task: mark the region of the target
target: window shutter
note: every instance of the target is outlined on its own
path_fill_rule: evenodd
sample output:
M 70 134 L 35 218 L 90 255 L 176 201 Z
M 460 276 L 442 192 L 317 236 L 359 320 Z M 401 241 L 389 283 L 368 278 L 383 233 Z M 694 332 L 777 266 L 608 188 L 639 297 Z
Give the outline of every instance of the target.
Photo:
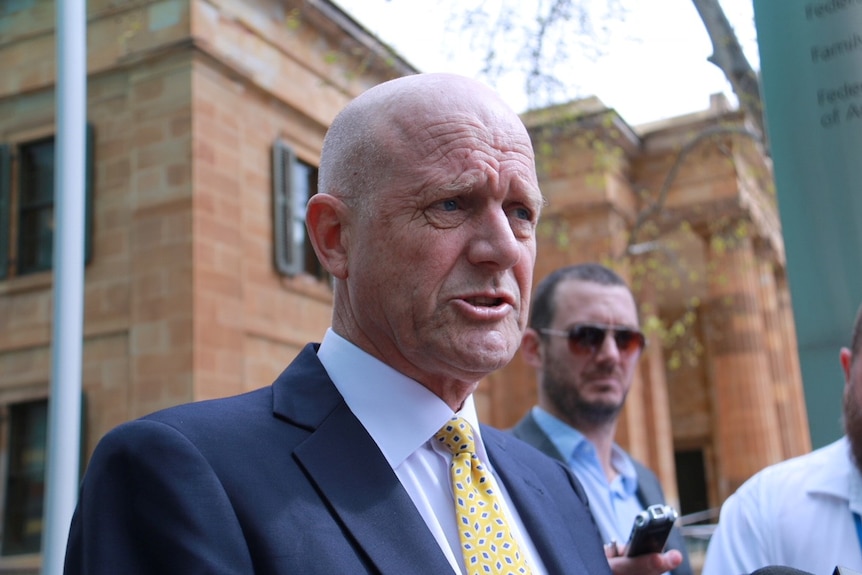
M 273 184 L 274 232 L 273 236 L 274 246 L 274 262 L 277 270 L 281 275 L 294 276 L 300 273 L 303 268 L 302 253 L 304 236 L 297 237 L 295 223 L 296 217 L 292 168 L 296 160 L 294 152 L 285 142 L 279 139 L 273 143 Z
M 8 412 L 7 451 L 9 462 L 6 471 L 5 483 L 6 505 L 3 511 L 2 532 L 2 551 L 4 556 L 39 552 L 41 548 L 41 526 L 39 520 L 43 515 L 46 462 L 44 456 L 46 444 L 48 409 L 48 399 L 40 399 L 10 405 Z
M 94 141 L 95 135 L 93 125 L 88 123 L 86 127 L 85 173 L 85 188 L 84 192 L 85 210 L 85 216 L 84 231 L 85 235 L 84 254 L 84 266 L 88 265 L 92 259 L 93 232 L 94 190 L 94 176 L 95 172 L 94 155 Z
M 0 279 L 6 278 L 8 274 L 11 225 L 11 216 L 10 212 L 11 202 L 11 148 L 7 145 L 0 145 Z

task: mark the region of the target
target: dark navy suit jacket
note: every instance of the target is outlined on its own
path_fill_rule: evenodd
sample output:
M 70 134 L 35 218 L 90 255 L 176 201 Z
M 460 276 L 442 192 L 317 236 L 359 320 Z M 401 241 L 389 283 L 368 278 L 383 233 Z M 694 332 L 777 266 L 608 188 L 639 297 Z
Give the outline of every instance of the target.
M 174 407 L 122 425 L 107 434 L 95 449 L 82 484 L 81 497 L 72 522 L 66 558 L 66 575 L 205 574 L 438 574 L 451 573 L 450 565 L 408 495 L 372 439 L 346 405 L 317 358 L 316 347 L 310 344 L 271 386 L 239 396 Z M 486 450 L 550 574 L 610 574 L 599 536 L 581 487 L 569 470 L 506 433 L 482 426 Z
M 524 441 L 532 445 L 545 454 L 567 465 L 567 460 L 559 451 L 535 420 L 530 411 L 526 416 L 511 429 L 512 434 Z M 665 498 L 660 483 L 654 473 L 642 464 L 632 459 L 637 472 L 638 484 L 636 494 L 641 504 L 645 508 L 653 504 L 665 504 Z M 672 575 L 692 575 L 692 570 L 683 536 L 678 528 L 674 527 L 668 539 L 667 548 L 679 550 L 683 556 L 683 561 L 678 568 L 672 571 Z

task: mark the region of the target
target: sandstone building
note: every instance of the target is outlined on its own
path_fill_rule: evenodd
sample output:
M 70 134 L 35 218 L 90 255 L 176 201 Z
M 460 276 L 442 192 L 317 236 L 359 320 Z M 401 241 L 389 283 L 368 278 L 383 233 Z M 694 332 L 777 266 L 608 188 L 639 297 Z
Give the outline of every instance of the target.
M 317 163 L 324 132 L 336 112 L 366 87 L 416 70 L 327 0 L 88 0 L 88 261 L 85 272 L 83 459 L 114 425 L 172 404 L 233 394 L 269 384 L 307 341 L 319 341 L 328 324 L 332 298 L 328 279 L 304 241 L 303 201 L 315 192 Z M 543 190 L 549 201 L 541 228 L 536 280 L 563 263 L 598 259 L 621 269 L 637 289 L 651 338 L 622 428 L 624 445 L 658 471 L 669 494 L 694 508 L 716 507 L 736 485 L 761 466 L 809 449 L 783 255 L 769 166 L 755 143 L 729 132 L 688 144 L 706 129 L 743 125 L 740 116 L 717 105 L 702 113 L 635 130 L 595 98 L 524 115 L 535 141 Z M 45 446 L 51 353 L 54 90 L 54 3 L 50 0 L 24 0 L 0 5 L 0 573 L 36 573 L 40 562 Z M 482 382 L 477 401 L 482 420 L 504 428 L 516 421 L 533 402 L 536 385 L 518 357 L 511 366 Z

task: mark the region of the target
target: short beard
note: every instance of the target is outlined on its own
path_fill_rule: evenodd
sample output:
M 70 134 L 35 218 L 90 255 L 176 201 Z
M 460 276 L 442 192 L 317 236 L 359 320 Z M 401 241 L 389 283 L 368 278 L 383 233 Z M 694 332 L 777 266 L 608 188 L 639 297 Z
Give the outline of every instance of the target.
M 554 376 L 552 371 L 546 371 L 543 380 L 543 389 L 547 397 L 557 410 L 559 415 L 577 429 L 581 424 L 591 427 L 598 427 L 614 423 L 622 408 L 622 404 L 611 404 L 604 402 L 590 402 L 583 397 L 577 387 Z
M 862 407 L 856 399 L 852 389 L 846 388 L 843 397 L 843 422 L 845 433 L 850 443 L 852 456 L 857 469 L 862 473 Z

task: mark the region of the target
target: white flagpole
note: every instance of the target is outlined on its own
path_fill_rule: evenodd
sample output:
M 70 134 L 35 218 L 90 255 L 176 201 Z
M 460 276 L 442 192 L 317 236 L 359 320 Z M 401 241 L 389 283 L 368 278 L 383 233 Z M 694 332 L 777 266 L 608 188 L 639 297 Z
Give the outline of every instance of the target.
M 42 541 L 43 558 L 42 571 L 43 575 L 62 575 L 69 525 L 77 500 L 80 455 L 83 315 L 86 131 L 86 0 L 56 0 L 56 111 L 53 264 L 53 324 L 51 389 L 49 398 L 46 479 L 45 528 Z

